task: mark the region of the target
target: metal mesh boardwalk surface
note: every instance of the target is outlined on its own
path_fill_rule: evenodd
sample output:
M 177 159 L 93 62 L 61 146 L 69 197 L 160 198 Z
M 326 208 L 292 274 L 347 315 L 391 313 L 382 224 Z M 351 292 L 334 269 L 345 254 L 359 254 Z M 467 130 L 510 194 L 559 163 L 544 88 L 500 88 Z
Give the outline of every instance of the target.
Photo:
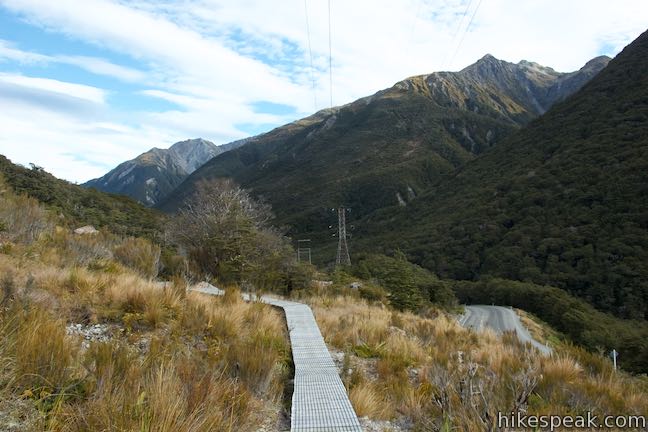
M 285 314 L 290 337 L 295 373 L 291 415 L 291 432 L 361 432 L 361 428 L 356 414 L 350 402 L 345 389 L 309 306 L 300 303 L 262 296 L 260 301 L 282 308 Z M 223 295 L 223 290 L 204 284 L 192 290 L 214 295 Z M 243 294 L 244 300 L 250 300 L 250 295 Z

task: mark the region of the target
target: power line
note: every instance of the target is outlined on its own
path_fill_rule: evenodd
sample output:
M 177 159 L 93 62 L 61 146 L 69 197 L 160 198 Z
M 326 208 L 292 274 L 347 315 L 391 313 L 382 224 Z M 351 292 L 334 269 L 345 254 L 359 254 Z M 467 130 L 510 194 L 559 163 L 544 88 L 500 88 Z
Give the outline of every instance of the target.
M 448 57 L 451 51 L 458 34 L 462 26 L 464 20 L 473 3 L 473 0 L 470 0 L 467 5 L 459 21 L 451 40 L 450 45 L 450 50 L 446 52 L 446 54 L 443 63 L 443 69 L 447 69 L 448 65 L 447 64 Z
M 413 44 L 415 34 L 416 26 L 421 10 L 422 3 L 420 0 L 417 5 L 417 9 L 411 26 L 410 41 L 411 44 Z
M 333 89 L 332 66 L 332 52 L 331 29 L 331 0 L 328 0 L 328 25 L 329 47 L 329 66 L 330 88 L 330 107 L 333 108 Z
M 458 45 L 451 59 L 450 64 L 453 62 L 455 57 L 459 50 L 468 31 L 469 30 L 482 2 L 482 0 L 479 0 L 479 1 L 464 32 Z
M 310 62 L 310 75 L 311 81 L 314 100 L 314 107 L 317 111 L 317 99 L 316 86 L 314 72 L 313 61 L 313 57 L 311 43 L 311 39 L 308 10 L 307 1 L 308 0 L 304 0 L 304 6 L 306 22 L 306 26 L 308 41 L 308 46 Z

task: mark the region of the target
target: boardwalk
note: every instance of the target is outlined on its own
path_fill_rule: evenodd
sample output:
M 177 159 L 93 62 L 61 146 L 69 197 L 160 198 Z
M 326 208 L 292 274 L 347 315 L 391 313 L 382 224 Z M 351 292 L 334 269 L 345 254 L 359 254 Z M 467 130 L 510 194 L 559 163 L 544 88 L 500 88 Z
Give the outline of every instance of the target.
M 263 296 L 260 301 L 282 308 L 285 312 L 288 327 L 295 370 L 294 389 L 292 399 L 291 422 L 291 432 L 361 432 L 361 428 L 356 414 L 349 400 L 345 389 L 309 306 L 300 303 Z M 211 286 L 204 284 L 192 290 L 213 295 L 222 295 L 223 291 Z M 249 295 L 243 294 L 244 299 L 249 301 Z

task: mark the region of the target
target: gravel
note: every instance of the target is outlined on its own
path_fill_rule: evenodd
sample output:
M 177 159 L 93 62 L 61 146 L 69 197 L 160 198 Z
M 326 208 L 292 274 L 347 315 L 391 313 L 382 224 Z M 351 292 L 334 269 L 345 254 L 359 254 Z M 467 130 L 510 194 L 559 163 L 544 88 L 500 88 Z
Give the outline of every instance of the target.
M 20 432 L 42 430 L 41 417 L 31 400 L 23 400 L 12 397 L 0 400 L 0 432 Z
M 372 420 L 367 417 L 363 417 L 359 419 L 363 432 L 404 432 L 410 430 L 409 428 L 404 428 L 398 422 L 394 421 L 388 421 Z
M 66 333 L 69 335 L 75 335 L 83 338 L 82 347 L 85 349 L 89 348 L 91 342 L 108 342 L 111 338 L 110 329 L 108 325 L 102 324 L 86 325 L 78 323 L 73 323 L 66 326 Z

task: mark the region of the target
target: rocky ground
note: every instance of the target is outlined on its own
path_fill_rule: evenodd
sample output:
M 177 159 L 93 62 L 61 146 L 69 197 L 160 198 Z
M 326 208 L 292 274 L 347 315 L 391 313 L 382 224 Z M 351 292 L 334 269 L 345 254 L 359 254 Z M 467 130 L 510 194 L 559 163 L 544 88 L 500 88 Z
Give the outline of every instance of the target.
M 112 332 L 110 326 L 105 324 L 100 324 L 86 325 L 79 323 L 73 323 L 66 326 L 66 333 L 71 336 L 78 336 L 82 338 L 82 348 L 86 349 L 89 348 L 91 342 L 108 342 L 112 337 Z
M 23 432 L 36 430 L 41 421 L 41 417 L 31 401 L 12 397 L 5 399 L 0 399 L 0 432 Z

